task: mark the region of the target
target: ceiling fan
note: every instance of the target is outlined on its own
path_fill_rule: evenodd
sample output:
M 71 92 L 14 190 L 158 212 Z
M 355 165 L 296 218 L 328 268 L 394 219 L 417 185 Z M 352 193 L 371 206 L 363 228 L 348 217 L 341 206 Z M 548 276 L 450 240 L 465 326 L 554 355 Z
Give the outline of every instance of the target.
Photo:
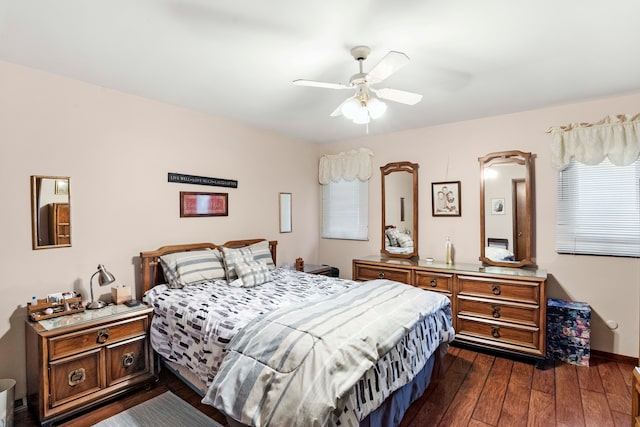
M 343 115 L 358 124 L 367 124 L 370 120 L 379 118 L 386 110 L 386 104 L 379 99 L 383 99 L 409 105 L 414 105 L 422 99 L 422 95 L 390 88 L 374 89 L 372 85 L 379 83 L 409 63 L 410 59 L 407 55 L 401 52 L 391 51 L 366 74 L 363 70 L 363 61 L 369 56 L 370 48 L 366 46 L 357 46 L 351 49 L 351 54 L 359 64 L 359 72 L 350 77 L 349 84 L 337 83 L 331 83 L 299 79 L 292 81 L 295 85 L 316 87 L 332 89 L 355 89 L 355 95 L 348 98 L 337 107 L 329 116 L 336 116 Z

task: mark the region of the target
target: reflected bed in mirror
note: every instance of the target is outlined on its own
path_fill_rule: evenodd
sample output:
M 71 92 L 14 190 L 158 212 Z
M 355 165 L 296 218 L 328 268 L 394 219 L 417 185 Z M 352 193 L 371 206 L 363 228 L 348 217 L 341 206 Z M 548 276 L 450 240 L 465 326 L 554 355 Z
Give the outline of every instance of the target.
M 480 260 L 489 265 L 519 267 L 533 264 L 531 252 L 532 232 L 532 185 L 531 154 L 519 151 L 495 152 L 479 158 L 481 174 L 480 216 L 481 220 L 481 251 Z
M 381 167 L 382 209 L 382 234 L 381 253 L 391 257 L 409 258 L 418 256 L 417 240 L 418 232 L 418 164 L 407 162 L 394 162 Z
M 32 235 L 32 249 L 40 249 L 64 247 L 71 247 L 70 200 L 70 177 L 48 176 L 31 176 Z

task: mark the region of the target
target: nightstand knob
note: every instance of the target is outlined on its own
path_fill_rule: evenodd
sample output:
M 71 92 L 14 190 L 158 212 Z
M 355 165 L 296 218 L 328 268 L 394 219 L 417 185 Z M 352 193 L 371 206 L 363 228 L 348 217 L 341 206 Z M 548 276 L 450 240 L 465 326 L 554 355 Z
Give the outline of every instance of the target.
M 86 377 L 84 368 L 80 368 L 70 372 L 68 375 L 68 382 L 69 386 L 74 386 L 84 381 Z
M 492 287 L 492 292 L 496 295 L 500 295 L 501 293 L 501 289 L 499 285 L 495 285 L 495 283 Z
M 104 329 L 97 332 L 97 343 L 101 343 L 100 344 L 104 343 L 108 340 L 109 336 L 109 331 L 108 329 Z
M 499 306 L 492 306 L 492 316 L 495 318 L 499 318 L 501 317 L 500 308 Z
M 384 279 L 385 275 L 385 273 L 384 272 L 380 272 L 378 275 L 379 280 L 380 279 Z
M 135 360 L 135 354 L 134 352 L 131 352 L 123 354 L 121 362 L 123 368 L 127 368 L 134 364 Z
M 500 327 L 494 327 L 496 326 L 492 327 L 492 336 L 495 338 L 500 338 Z
M 435 278 L 431 278 L 430 282 L 430 286 L 432 287 L 436 287 L 437 285 L 437 279 Z

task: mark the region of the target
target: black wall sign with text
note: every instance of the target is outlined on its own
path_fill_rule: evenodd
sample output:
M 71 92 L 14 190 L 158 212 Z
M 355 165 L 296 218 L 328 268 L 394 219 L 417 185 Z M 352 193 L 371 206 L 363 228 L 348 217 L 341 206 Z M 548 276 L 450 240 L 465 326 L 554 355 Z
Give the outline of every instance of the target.
M 232 188 L 238 188 L 238 181 L 234 180 L 206 177 L 189 175 L 174 173 L 168 173 L 168 182 L 173 182 L 177 183 L 190 184 L 203 185 L 223 187 Z

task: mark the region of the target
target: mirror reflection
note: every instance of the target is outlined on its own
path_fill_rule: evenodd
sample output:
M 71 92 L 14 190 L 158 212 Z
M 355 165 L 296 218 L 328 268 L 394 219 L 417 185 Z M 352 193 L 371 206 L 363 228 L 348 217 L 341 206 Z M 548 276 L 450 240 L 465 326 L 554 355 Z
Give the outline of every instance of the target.
M 417 256 L 417 175 L 418 165 L 408 162 L 396 162 L 381 167 L 382 179 L 382 222 L 383 228 L 382 233 L 383 239 L 381 251 L 389 256 L 404 257 L 410 257 Z
M 493 153 L 481 159 L 481 227 L 482 243 L 480 259 L 491 265 L 518 266 L 531 264 L 531 240 L 530 153 L 514 152 Z
M 292 207 L 291 205 L 292 197 L 292 193 L 279 193 L 279 213 L 280 233 L 288 233 L 292 232 L 292 216 L 291 211 Z
M 70 182 L 69 177 L 43 176 L 31 176 L 32 230 L 32 241 L 33 249 L 39 249 L 71 246 L 70 203 Z

